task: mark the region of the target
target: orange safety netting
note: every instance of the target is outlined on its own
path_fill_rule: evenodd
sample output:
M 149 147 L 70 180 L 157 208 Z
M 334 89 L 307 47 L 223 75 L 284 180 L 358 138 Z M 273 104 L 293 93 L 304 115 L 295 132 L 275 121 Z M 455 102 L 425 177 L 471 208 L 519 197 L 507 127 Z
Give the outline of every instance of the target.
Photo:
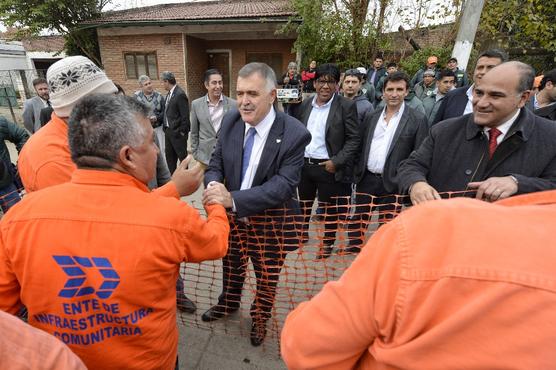
M 356 205 L 351 202 L 353 198 L 340 198 L 335 205 L 312 204 L 311 218 L 291 214 L 284 210 L 273 210 L 269 216 L 252 217 L 247 220 L 230 219 L 231 225 L 230 241 L 235 247 L 228 250 L 235 257 L 216 261 L 182 265 L 181 274 L 184 279 L 185 295 L 197 305 L 196 314 L 178 313 L 179 321 L 183 324 L 217 332 L 229 333 L 249 337 L 252 319 L 266 321 L 267 334 L 264 345 L 276 347 L 282 326 L 288 313 L 300 303 L 309 299 L 319 292 L 326 282 L 338 279 L 357 256 L 357 245 L 362 246 L 382 224 L 388 222 L 397 214 L 410 205 L 409 196 L 392 195 L 385 197 L 368 197 L 369 203 Z M 204 322 L 200 315 L 216 304 L 222 309 L 237 310 L 223 318 L 212 322 Z M 227 299 L 218 299 L 223 290 L 223 270 L 229 271 L 234 262 L 240 265 L 238 269 L 232 269 L 227 276 Z M 474 197 L 474 191 L 442 193 L 442 198 L 448 198 L 465 196 Z M 203 213 L 202 205 L 193 203 Z

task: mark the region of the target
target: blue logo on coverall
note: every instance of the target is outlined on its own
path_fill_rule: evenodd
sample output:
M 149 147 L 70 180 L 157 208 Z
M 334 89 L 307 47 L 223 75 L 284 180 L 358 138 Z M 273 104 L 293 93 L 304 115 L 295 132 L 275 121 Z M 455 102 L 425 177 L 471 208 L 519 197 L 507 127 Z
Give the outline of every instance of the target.
M 113 269 L 112 265 L 108 259 L 104 257 L 85 257 L 57 255 L 53 257 L 56 262 L 62 269 L 68 277 L 63 289 L 58 294 L 59 297 L 68 298 L 79 297 L 94 294 L 101 299 L 105 299 L 109 298 L 120 282 L 120 277 L 117 272 Z M 86 275 L 84 269 L 94 269 L 98 271 L 104 279 L 100 287 L 96 289 L 86 284 Z

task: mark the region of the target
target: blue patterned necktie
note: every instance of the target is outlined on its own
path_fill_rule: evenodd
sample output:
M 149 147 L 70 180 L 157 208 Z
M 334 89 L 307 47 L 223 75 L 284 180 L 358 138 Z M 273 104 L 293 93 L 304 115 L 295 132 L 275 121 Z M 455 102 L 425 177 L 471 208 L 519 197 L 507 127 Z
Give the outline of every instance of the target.
M 253 126 L 247 131 L 247 136 L 244 147 L 243 152 L 242 168 L 241 177 L 241 182 L 243 182 L 243 180 L 250 162 L 250 158 L 253 147 L 256 130 Z

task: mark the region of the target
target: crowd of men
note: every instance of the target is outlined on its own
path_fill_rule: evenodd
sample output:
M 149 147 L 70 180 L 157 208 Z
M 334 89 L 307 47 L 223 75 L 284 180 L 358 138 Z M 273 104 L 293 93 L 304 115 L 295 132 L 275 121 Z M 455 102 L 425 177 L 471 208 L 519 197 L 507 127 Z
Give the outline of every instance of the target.
M 25 305 L 30 324 L 61 339 L 89 368 L 172 368 L 178 365 L 177 352 L 176 308 L 193 315 L 197 305 L 185 295 L 179 264 L 222 258 L 222 291 L 215 305 L 200 316 L 205 323 L 227 317 L 239 309 L 249 259 L 256 274 L 256 292 L 251 308 L 251 345 L 262 345 L 274 305 L 277 285 L 287 255 L 316 237 L 320 242 L 317 261 L 333 255 L 340 223 L 345 224 L 350 243 L 340 252 L 360 254 L 338 285 L 327 285 L 321 294 L 292 313 L 282 334 L 284 359 L 293 368 L 349 368 L 359 361 L 389 363 L 400 368 L 410 359 L 426 368 L 438 363 L 446 365 L 453 357 L 445 352 L 422 359 L 417 352 L 446 341 L 457 354 L 471 335 L 463 331 L 451 342 L 426 324 L 440 319 L 441 331 L 470 323 L 482 310 L 476 307 L 458 316 L 448 309 L 440 312 L 425 305 L 441 305 L 449 295 L 456 311 L 488 289 L 495 290 L 485 305 L 496 308 L 496 295 L 510 295 L 507 289 L 475 282 L 457 299 L 458 283 L 442 285 L 446 277 L 516 284 L 525 281 L 539 291 L 550 289 L 548 279 L 526 280 L 536 272 L 553 275 L 548 268 L 536 271 L 541 253 L 522 265 L 523 252 L 516 248 L 500 261 L 503 232 L 493 236 L 496 246 L 488 252 L 480 231 L 469 254 L 457 254 L 465 230 L 482 230 L 483 214 L 500 213 L 502 229 L 516 234 L 513 213 L 534 218 L 533 209 L 519 209 L 519 204 L 552 204 L 555 196 L 505 201 L 510 212 L 484 202 L 461 200 L 436 206 L 443 192 L 469 191 L 478 199 L 492 202 L 516 195 L 556 189 L 556 69 L 546 72 L 533 93 L 535 70 L 522 62 L 508 61 L 505 52 L 489 49 L 478 56 L 471 83 L 452 57 L 442 69 L 433 55 L 412 78 L 378 56 L 369 68 L 351 68 L 342 73 L 334 63 L 312 64 L 299 75 L 293 61 L 281 78 L 265 63 L 248 63 L 237 73 L 236 100 L 224 95 L 222 74 L 214 68 L 206 71 L 203 81 L 207 94 L 191 102 L 171 71 L 160 75 L 167 96 L 156 91 L 149 76 L 139 77 L 139 90 L 130 97 L 120 96 L 116 85 L 94 63 L 82 56 L 67 57 L 50 66 L 46 78 L 33 81 L 38 96 L 24 105 L 25 126 L 32 135 L 13 123 L 0 121 L 4 138 L 15 142 L 20 152 L 17 168 L 27 195 L 0 220 L 0 310 L 15 314 Z M 364 249 L 365 233 L 374 212 L 380 212 L 379 223 L 391 221 L 401 210 L 397 195 L 406 193 L 413 204 L 428 203 L 382 227 Z M 301 103 L 279 107 L 276 85 L 299 87 L 304 97 Z M 202 183 L 206 219 L 179 197 L 193 194 Z M 3 194 L 13 194 L 17 172 L 5 163 L 0 180 Z M 507 346 L 541 368 L 546 360 L 537 349 L 515 349 L 516 342 Z M 324 234 L 314 237 L 309 227 L 311 216 L 324 221 Z M 83 364 L 58 348 L 69 368 L 82 368 Z M 379 339 L 406 354 L 380 350 Z M 398 300 L 426 290 L 428 299 Z M 510 297 L 508 305 L 519 303 L 523 288 Z M 475 356 L 466 363 L 496 361 L 485 356 Z M 556 325 L 553 314 L 534 317 Z M 531 236 L 535 241 L 547 236 L 543 228 Z M 446 249 L 444 261 L 428 260 Z M 401 287 L 403 279 L 425 287 Z M 6 148 L 0 147 L 3 162 L 10 163 Z M 532 301 L 554 303 L 551 295 Z M 516 312 L 507 309 L 505 319 L 516 317 Z M 401 315 L 396 307 L 407 305 L 407 312 Z M 10 355 L 24 362 L 24 353 Z M 356 294 L 369 287 L 373 293 Z

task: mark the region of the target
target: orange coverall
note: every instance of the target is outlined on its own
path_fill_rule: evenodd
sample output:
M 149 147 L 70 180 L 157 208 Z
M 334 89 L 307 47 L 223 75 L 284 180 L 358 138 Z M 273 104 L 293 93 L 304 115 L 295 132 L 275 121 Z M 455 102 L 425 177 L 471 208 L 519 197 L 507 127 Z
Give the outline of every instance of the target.
M 224 208 L 219 205 L 207 206 L 208 220 L 202 219 L 197 210 L 178 200 L 149 193 L 145 185 L 127 174 L 111 171 L 76 169 L 70 182 L 29 194 L 0 220 L 0 309 L 15 314 L 22 303 L 28 308 L 30 324 L 55 336 L 68 345 L 90 369 L 174 369 L 178 340 L 175 285 L 180 263 L 219 259 L 227 253 L 229 225 Z

